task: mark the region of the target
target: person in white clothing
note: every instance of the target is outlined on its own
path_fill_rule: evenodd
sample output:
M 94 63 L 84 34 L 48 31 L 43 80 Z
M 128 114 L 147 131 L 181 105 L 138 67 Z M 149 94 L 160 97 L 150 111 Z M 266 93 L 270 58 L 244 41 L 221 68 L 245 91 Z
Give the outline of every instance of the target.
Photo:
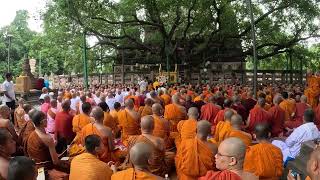
M 108 93 L 108 98 L 106 100 L 107 105 L 111 108 L 109 109 L 112 110 L 114 109 L 114 104 L 116 101 L 116 100 L 113 95 L 112 93 Z
M 13 77 L 11 73 L 6 73 L 5 77 L 6 79 L 2 85 L 3 87 L 3 92 L 4 94 L 3 99 L 3 103 L 7 105 L 11 110 L 11 122 L 13 123 L 14 119 L 15 101 L 16 97 L 15 99 L 14 85 L 12 81 Z
M 119 89 L 117 89 L 117 92 L 115 97 L 116 101 L 117 102 L 118 102 L 122 105 L 124 105 L 124 96 L 121 90 Z
M 315 115 L 313 110 L 312 109 L 308 109 L 304 112 L 304 116 L 303 118 L 304 124 L 295 129 L 292 133 L 285 141 L 275 140 L 271 143 L 280 148 L 283 154 L 283 161 L 285 162 L 291 159 L 294 159 L 300 152 L 301 147 L 303 143 L 307 141 L 314 140 L 320 137 L 320 133 L 317 127 L 314 123 Z

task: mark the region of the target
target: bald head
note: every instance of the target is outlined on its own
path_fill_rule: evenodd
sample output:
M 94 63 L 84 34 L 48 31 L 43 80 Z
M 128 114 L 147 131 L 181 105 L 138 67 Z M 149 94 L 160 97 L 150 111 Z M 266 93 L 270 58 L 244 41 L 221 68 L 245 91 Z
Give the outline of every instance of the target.
M 233 128 L 240 130 L 242 125 L 243 125 L 243 121 L 241 116 L 238 114 L 234 114 L 233 116 L 232 114 L 231 120 L 231 124 Z
M 215 96 L 210 96 L 208 100 L 209 103 L 215 103 Z
M 141 118 L 140 127 L 141 125 L 141 131 L 144 133 L 152 133 L 154 128 L 154 120 L 152 116 L 145 116 Z
M 101 107 L 97 107 L 99 106 L 95 107 L 94 107 L 91 112 L 91 116 L 95 119 L 96 122 L 101 123 L 103 122 L 104 118 L 104 112 Z
M 190 109 L 189 107 L 188 114 L 189 119 L 198 119 L 199 113 L 197 108 L 195 107 L 191 107 Z
M 227 108 L 231 107 L 232 103 L 233 102 L 229 99 L 225 99 L 224 102 L 223 106 L 225 107 L 223 108 Z
M 246 146 L 241 139 L 237 138 L 228 138 L 221 142 L 220 146 L 219 144 L 218 152 L 220 153 L 228 156 L 233 157 L 237 160 L 236 161 L 232 160 L 232 169 L 241 170 L 243 169 L 243 164 L 246 151 Z M 217 168 L 221 170 L 225 170 L 224 167 L 220 166 L 220 164 L 217 164 Z
M 300 101 L 303 103 L 307 103 L 307 97 L 304 95 L 303 95 L 300 97 Z
M 280 95 L 276 95 L 273 99 L 273 103 L 279 105 L 282 100 L 282 96 Z
M 227 109 L 224 114 L 224 118 L 226 121 L 230 121 L 232 116 L 234 115 L 234 113 L 231 109 Z
M 152 99 L 148 98 L 145 100 L 145 105 L 148 106 L 152 106 L 153 102 L 154 103 Z
M 134 103 L 132 99 L 127 99 L 125 102 L 125 107 L 131 110 L 134 108 Z
M 254 135 L 255 134 L 257 140 L 264 140 L 268 139 L 271 135 L 271 131 L 270 126 L 269 124 L 257 124 L 255 127 Z
M 172 98 L 172 103 L 178 104 L 179 102 L 179 96 L 177 95 L 173 95 Z
M 151 156 L 153 150 L 151 146 L 145 143 L 136 143 L 130 150 L 129 154 L 130 156 L 130 160 L 135 167 L 143 168 L 148 168 L 148 161 Z
M 198 122 L 197 123 L 197 135 L 201 135 L 199 136 L 204 137 L 206 138 L 210 133 L 211 135 L 211 124 L 206 120 L 202 120 Z
M 264 98 L 258 98 L 257 104 L 261 107 L 263 108 L 264 107 L 266 102 Z
M 163 108 L 162 107 L 159 103 L 156 103 L 152 105 L 152 110 L 153 114 L 160 115 L 158 116 L 162 115 Z

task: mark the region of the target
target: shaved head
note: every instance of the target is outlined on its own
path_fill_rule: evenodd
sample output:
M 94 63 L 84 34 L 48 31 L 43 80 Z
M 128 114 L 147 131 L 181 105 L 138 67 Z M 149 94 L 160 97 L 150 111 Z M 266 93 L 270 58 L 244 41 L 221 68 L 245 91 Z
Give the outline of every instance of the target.
M 271 132 L 270 125 L 268 124 L 257 124 L 255 127 L 255 129 L 254 134 L 256 135 L 256 139 L 260 140 L 267 139 L 271 136 Z
M 261 106 L 262 107 L 264 107 L 266 102 L 264 98 L 258 98 L 257 104 Z
M 191 107 L 190 109 L 189 107 L 188 114 L 189 119 L 198 119 L 199 113 L 197 108 L 195 107 Z
M 103 112 L 102 108 L 98 107 L 94 107 L 91 112 L 91 116 L 97 121 L 95 122 L 102 123 L 104 119 L 104 110 Z
M 197 134 L 200 135 L 207 137 L 210 133 L 211 135 L 211 123 L 206 120 L 202 120 L 198 122 L 197 123 Z
M 158 103 L 156 103 L 152 105 L 152 110 L 153 114 L 160 115 L 162 115 L 162 110 L 163 110 L 162 106 Z
M 308 173 L 312 179 L 319 179 L 318 175 L 320 170 L 319 166 L 320 162 L 320 148 L 318 144 L 317 146 L 311 154 L 307 163 L 307 167 L 306 169 Z
M 145 116 L 141 118 L 140 127 L 141 125 L 141 131 L 148 133 L 152 132 L 154 128 L 154 120 L 152 116 Z
M 152 106 L 153 102 L 154 103 L 152 99 L 148 98 L 145 100 L 145 105 L 150 106 Z
M 132 99 L 127 99 L 125 102 L 125 107 L 131 110 L 134 108 L 134 103 Z
M 136 143 L 130 150 L 129 155 L 130 153 L 130 160 L 132 164 L 136 167 L 144 168 L 148 168 L 148 161 L 150 158 L 153 150 L 151 146 L 145 143 Z
M 307 103 L 307 97 L 304 95 L 303 95 L 300 97 L 300 101 L 303 103 Z
M 177 95 L 173 95 L 172 98 L 172 102 L 175 103 L 179 103 L 179 96 Z
M 273 103 L 279 105 L 282 100 L 282 96 L 280 95 L 276 95 L 273 99 Z
M 241 128 L 239 129 L 241 129 L 242 124 L 243 126 L 243 121 L 241 116 L 239 114 L 235 114 L 233 115 L 232 115 L 231 119 L 231 123 L 232 127 L 236 128 L 237 129 Z
M 210 96 L 208 100 L 209 103 L 215 103 L 215 96 Z
M 220 170 L 225 170 L 229 168 L 231 169 L 238 170 L 242 170 L 246 151 L 246 146 L 241 139 L 237 138 L 228 138 L 221 142 L 221 143 L 218 148 L 218 152 L 219 154 L 223 154 L 225 156 L 233 157 L 236 159 L 229 159 L 229 162 L 227 162 L 220 160 L 224 157 L 218 156 L 216 154 L 216 167 Z
M 229 120 L 230 122 L 232 115 L 233 117 L 234 113 L 231 109 L 227 109 L 224 114 L 224 118 L 225 120 Z

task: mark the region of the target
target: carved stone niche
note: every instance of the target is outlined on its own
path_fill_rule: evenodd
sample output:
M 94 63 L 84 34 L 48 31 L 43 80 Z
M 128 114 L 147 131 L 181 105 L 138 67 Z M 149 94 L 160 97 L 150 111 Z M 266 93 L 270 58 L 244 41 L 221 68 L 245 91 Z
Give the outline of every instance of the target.
M 30 64 L 29 63 L 29 59 L 25 59 L 22 65 L 22 70 L 23 70 L 21 75 L 20 76 L 16 78 L 16 82 L 15 89 L 17 92 L 27 92 L 31 89 L 35 88 L 36 86 L 36 80 L 31 72 Z

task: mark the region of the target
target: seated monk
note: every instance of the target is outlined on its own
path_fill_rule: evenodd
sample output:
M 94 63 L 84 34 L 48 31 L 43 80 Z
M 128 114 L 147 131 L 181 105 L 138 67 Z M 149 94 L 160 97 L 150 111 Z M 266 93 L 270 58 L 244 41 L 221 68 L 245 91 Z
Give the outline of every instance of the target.
M 208 102 L 207 104 L 202 106 L 201 109 L 201 114 L 200 119 L 204 120 L 208 120 L 209 122 L 213 124 L 214 122 L 214 120 L 218 113 L 221 109 L 221 107 L 215 104 L 215 98 L 216 97 L 213 96 L 209 97 Z
M 118 123 L 113 116 L 111 116 L 109 112 L 109 108 L 106 102 L 101 102 L 97 105 L 104 111 L 104 116 L 103 125 L 110 128 L 115 136 L 117 136 L 119 134 L 120 130 L 118 126 Z
M 282 137 L 284 132 L 285 112 L 279 105 L 282 100 L 282 96 L 280 95 L 276 95 L 273 100 L 273 102 L 274 106 L 270 108 L 268 112 L 272 115 L 271 121 L 270 126 L 271 124 L 271 136 L 274 137 Z
M 107 164 L 101 161 L 97 158 L 101 152 L 103 144 L 101 141 L 102 141 L 100 137 L 96 135 L 90 135 L 85 138 L 85 146 L 86 152 L 75 157 L 71 162 L 70 173 L 69 180 L 110 180 L 114 170 L 115 172 L 115 168 L 114 164 L 112 167 L 113 171 Z
M 24 99 L 20 98 L 18 101 L 18 106 L 15 110 L 14 113 L 14 117 L 15 127 L 19 130 L 23 127 L 25 123 L 25 119 L 24 118 L 25 112 L 23 106 L 24 108 Z
M 18 139 L 18 136 L 14 128 L 14 126 L 10 121 L 10 119 L 9 121 L 11 115 L 10 108 L 6 105 L 0 105 L 0 129 L 5 129 L 9 131 L 13 138 L 17 143 Z
M 7 179 L 7 178 L 9 163 L 11 155 L 15 153 L 16 151 L 16 143 L 13 139 L 12 135 L 5 129 L 0 128 L 0 179 Z
M 250 134 L 246 132 L 242 131 L 243 122 L 242 117 L 238 114 L 234 114 L 231 118 L 231 125 L 232 127 L 230 132 L 228 136 L 229 137 L 234 137 L 238 138 L 242 140 L 246 146 L 246 147 L 250 146 L 252 142 L 252 138 L 251 134 Z
M 207 141 L 208 135 L 212 134 L 211 133 L 211 125 L 207 120 L 202 120 L 197 123 L 197 134 L 195 138 L 182 140 L 181 144 L 177 152 L 175 159 L 177 172 L 179 180 L 189 180 L 193 179 L 195 180 L 204 175 L 210 170 L 215 170 L 215 159 L 214 157 L 217 152 L 217 146 L 214 144 Z
M 73 132 L 77 133 L 78 136 L 79 134 L 79 133 L 82 129 L 85 126 L 91 122 L 90 113 L 92 108 L 90 103 L 86 102 L 84 103 L 83 103 L 81 107 L 82 107 L 82 113 L 79 114 L 73 117 L 72 124 L 73 129 L 72 127 Z
M 245 122 L 248 116 L 247 112 L 246 114 L 246 110 L 245 108 L 242 104 L 241 101 L 241 97 L 239 95 L 235 95 L 234 97 L 233 95 L 232 101 L 233 99 L 233 103 L 231 107 L 233 109 L 241 116 L 244 122 L 245 123 L 247 122 Z
M 61 168 L 65 171 L 69 171 L 68 165 L 64 164 L 58 157 L 58 155 L 55 148 L 55 144 L 53 139 L 48 133 L 47 135 L 45 130 L 46 126 L 46 115 L 41 111 L 35 110 L 32 114 L 31 119 L 35 127 L 35 130 L 30 134 L 24 147 L 27 156 L 28 156 L 35 161 L 38 165 L 38 167 L 45 167 L 45 169 L 53 169 L 53 167 L 60 168 Z M 56 171 L 59 177 L 65 177 L 68 175 L 64 173 L 54 170 L 55 171 Z
M 195 107 L 191 107 L 188 111 L 188 120 L 184 120 L 179 122 L 177 126 L 178 134 L 178 135 L 175 140 L 176 146 L 178 150 L 181 141 L 187 139 L 193 139 L 196 135 L 196 131 L 197 123 L 199 115 L 198 109 Z
M 110 161 L 116 161 L 116 160 L 113 156 L 112 151 L 114 150 L 113 137 L 112 131 L 110 128 L 103 125 L 104 115 L 104 114 L 103 110 L 99 107 L 94 107 L 91 114 L 94 119 L 94 122 L 88 124 L 84 127 L 82 129 L 79 136 L 77 138 L 76 142 L 79 146 L 80 143 L 84 148 L 85 142 L 85 138 L 90 135 L 94 134 L 99 136 L 102 140 L 103 145 L 102 147 L 101 154 L 98 156 L 100 160 L 107 163 Z
M 172 138 L 171 140 L 170 137 L 170 122 L 162 117 L 163 113 L 163 109 L 161 105 L 157 103 L 156 103 L 152 105 L 153 116 L 152 114 L 152 116 L 154 120 L 154 125 L 153 136 L 155 136 L 163 139 L 164 140 L 166 149 L 172 148 L 173 144 Z
M 166 153 L 165 148 L 165 144 L 163 139 L 152 135 L 154 128 L 154 121 L 152 117 L 153 116 L 146 116 L 141 119 L 141 135 L 133 136 L 130 137 L 128 141 L 128 150 L 130 151 L 131 148 L 136 144 L 142 142 L 147 144 L 153 147 L 152 155 L 152 159 L 150 161 L 149 168 L 151 173 L 164 177 L 166 173 L 168 175 L 173 165 L 173 153 Z M 124 165 L 131 165 L 129 164 L 128 163 L 129 157 L 128 156 Z
M 231 109 L 232 101 L 228 99 L 226 99 L 224 100 L 223 109 L 220 110 L 216 116 L 213 123 L 213 129 L 220 121 L 224 121 L 224 116 L 226 111 L 230 109 Z
M 175 95 L 173 95 L 172 98 L 172 104 L 166 105 L 165 107 L 164 118 L 168 120 L 171 124 L 172 126 L 171 131 L 173 132 L 177 132 L 177 124 L 178 124 L 180 120 L 184 120 L 186 117 L 186 112 L 185 107 L 180 104 L 179 100 L 179 96 Z
M 35 162 L 29 158 L 24 156 L 14 156 L 10 161 L 8 171 L 8 175 L 7 179 L 10 180 L 33 180 L 37 179 L 38 173 Z M 1 176 L 0 178 L 1 180 Z
M 308 104 L 307 103 L 307 97 L 304 95 L 303 94 L 300 98 L 300 102 L 295 104 L 297 105 L 296 106 L 294 116 L 292 120 L 288 121 L 285 122 L 285 127 L 290 128 L 288 129 L 293 129 L 298 127 L 303 124 L 303 117 L 305 110 L 306 110 L 312 107 Z
M 164 106 L 169 105 L 171 101 L 171 99 L 170 95 L 169 95 L 167 90 L 165 90 L 163 95 L 160 96 L 160 97 L 163 101 L 164 102 Z
M 146 143 L 140 142 L 142 143 L 136 143 L 130 150 L 129 154 L 130 158 L 130 162 L 133 164 L 133 168 L 130 168 L 116 173 L 111 176 L 111 180 L 133 180 L 131 179 L 138 180 L 164 180 L 164 178 L 154 175 L 149 169 L 149 162 L 151 161 L 151 157 L 153 153 L 153 151 L 152 146 Z
M 249 172 L 246 172 L 243 168 L 244 159 L 246 151 L 246 147 L 245 145 L 240 139 L 236 138 L 227 138 L 219 145 L 217 154 L 215 156 L 215 160 L 216 168 L 220 171 L 217 171 L 209 170 L 205 176 L 199 178 L 199 180 L 258 180 L 258 177 L 253 174 Z
M 291 120 L 294 114 L 295 110 L 295 103 L 294 103 L 288 99 L 289 95 L 288 96 L 288 92 L 284 92 L 283 91 L 282 96 L 284 99 L 279 105 L 285 112 L 285 121 L 287 121 Z
M 264 109 L 265 105 L 265 99 L 263 98 L 258 98 L 257 105 L 251 110 L 248 118 L 246 127 L 248 132 L 251 133 L 254 131 L 254 128 L 257 124 L 262 123 L 266 123 L 270 124 L 272 121 L 272 116 L 269 112 Z
M 230 133 L 232 129 L 231 124 L 231 118 L 234 114 L 234 111 L 230 109 L 227 109 L 224 114 L 224 121 L 220 121 L 216 127 L 214 131 L 214 140 L 219 144 L 230 135 L 228 134 Z
M 151 100 L 153 99 L 148 98 L 146 100 L 145 98 L 145 103 L 144 103 L 145 105 L 144 106 L 140 106 L 139 110 L 138 114 L 139 112 L 140 117 L 143 117 L 148 115 L 152 115 L 152 104 L 155 103 Z
M 258 143 L 258 144 L 249 147 L 247 150 L 244 163 L 244 170 L 253 173 L 261 179 L 274 179 L 274 180 L 278 179 L 282 176 L 283 170 L 283 164 L 282 160 L 283 158 L 281 150 L 277 147 L 273 145 L 268 141 L 271 136 L 270 127 L 268 124 L 259 124 L 255 126 L 254 136 Z
M 128 99 L 126 100 L 125 101 L 125 109 L 118 112 L 118 116 L 119 126 L 121 130 L 121 139 L 123 144 L 126 145 L 127 145 L 127 141 L 130 136 L 137 135 L 141 134 L 139 125 L 140 117 L 138 113 L 134 111 L 134 104 L 132 99 Z
M 266 98 L 266 94 L 264 93 L 260 93 L 258 97 L 258 98 L 262 98 L 265 99 L 265 104 L 264 108 L 267 112 L 271 107 L 271 104 L 267 103 Z M 255 105 L 258 106 L 258 105 L 259 104 Z

